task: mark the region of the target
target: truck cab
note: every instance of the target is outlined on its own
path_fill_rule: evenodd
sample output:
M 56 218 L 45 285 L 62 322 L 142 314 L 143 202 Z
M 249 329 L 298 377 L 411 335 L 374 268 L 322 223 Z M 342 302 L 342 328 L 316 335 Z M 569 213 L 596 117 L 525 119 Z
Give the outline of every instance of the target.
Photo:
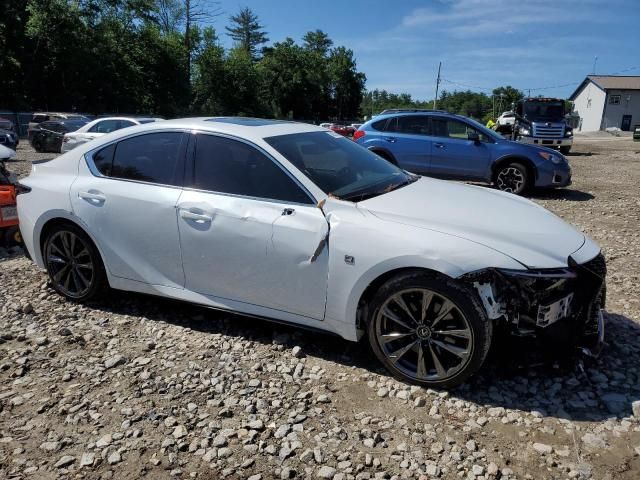
M 567 154 L 571 150 L 573 139 L 573 129 L 568 124 L 565 117 L 565 105 L 563 99 L 551 98 L 524 98 L 515 104 L 516 125 L 513 131 L 513 139 L 520 142 L 560 149 L 563 154 Z

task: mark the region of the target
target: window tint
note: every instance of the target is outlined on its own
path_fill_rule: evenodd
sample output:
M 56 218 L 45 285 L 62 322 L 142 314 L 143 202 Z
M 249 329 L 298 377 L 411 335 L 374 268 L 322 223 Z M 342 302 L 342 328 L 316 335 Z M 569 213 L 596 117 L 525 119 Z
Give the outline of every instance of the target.
M 104 120 L 97 123 L 90 128 L 88 132 L 97 133 L 109 133 L 123 127 L 119 127 L 120 121 L 118 120 Z
M 242 142 L 222 137 L 212 135 L 200 134 L 197 138 L 192 187 L 204 190 L 298 203 L 313 203 L 308 195 L 273 161 L 255 148 Z
M 120 120 L 117 129 L 120 129 L 136 125 L 134 122 L 127 120 Z M 145 122 L 140 122 L 143 123 Z
M 36 123 L 40 123 L 45 121 L 49 119 L 48 118 L 46 115 L 39 114 L 33 115 L 32 122 Z
M 468 140 L 468 136 L 470 132 L 475 132 L 479 135 L 481 142 L 491 142 L 492 140 L 482 132 L 463 122 L 457 120 L 433 117 L 432 122 L 433 136 L 441 137 L 445 137 L 464 140 Z
M 108 146 L 97 152 L 93 156 L 93 161 L 96 167 L 101 174 L 107 176 L 111 176 L 112 170 L 112 165 L 115 151 L 116 147 L 115 143 Z
M 412 115 L 410 116 L 402 116 L 397 118 L 397 124 L 396 129 L 399 133 L 429 135 L 429 120 L 427 115 Z
M 162 132 L 137 136 L 120 141 L 116 147 L 112 165 L 111 176 L 124 179 L 150 182 L 167 185 L 181 185 L 182 177 L 180 157 L 182 133 L 176 132 Z
M 380 131 L 384 131 L 387 121 L 387 119 L 383 119 L 375 122 L 371 124 L 371 127 L 376 130 Z

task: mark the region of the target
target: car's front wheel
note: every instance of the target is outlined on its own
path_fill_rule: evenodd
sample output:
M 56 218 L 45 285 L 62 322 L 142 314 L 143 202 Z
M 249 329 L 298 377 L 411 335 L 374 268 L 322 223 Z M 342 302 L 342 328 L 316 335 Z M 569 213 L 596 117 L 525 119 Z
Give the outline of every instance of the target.
M 106 275 L 99 253 L 90 238 L 79 228 L 70 224 L 62 224 L 54 227 L 48 232 L 44 243 L 43 254 L 45 263 L 53 288 L 67 298 L 79 302 L 84 302 L 92 299 L 102 292 L 106 283 Z
M 482 366 L 488 352 L 492 335 L 492 325 L 473 291 L 450 278 L 415 272 L 397 276 L 383 284 L 370 303 L 371 316 L 368 323 L 368 338 L 375 355 L 396 378 L 427 387 L 451 388 L 464 382 Z
M 499 190 L 519 195 L 525 192 L 529 185 L 529 175 L 525 166 L 519 163 L 509 163 L 501 166 L 496 173 L 495 180 L 495 185 Z
M 564 155 L 565 155 L 569 154 L 571 150 L 571 146 L 570 145 L 568 146 L 561 146 L 560 148 L 560 152 Z

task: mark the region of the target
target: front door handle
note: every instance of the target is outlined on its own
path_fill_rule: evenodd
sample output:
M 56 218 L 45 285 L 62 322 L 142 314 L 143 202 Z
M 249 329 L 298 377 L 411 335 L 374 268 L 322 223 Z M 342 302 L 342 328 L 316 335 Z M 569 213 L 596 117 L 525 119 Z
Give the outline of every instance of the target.
M 192 220 L 201 223 L 207 223 L 212 221 L 212 217 L 209 215 L 201 213 L 197 213 L 187 210 L 180 210 L 180 215 L 183 219 Z
M 397 141 L 397 138 L 393 137 L 385 137 L 385 139 L 387 142 L 394 143 Z
M 80 198 L 97 202 L 103 202 L 107 199 L 106 198 L 102 193 L 96 192 L 95 192 L 82 191 L 78 193 L 79 198 Z
M 442 143 L 436 143 L 435 142 L 434 147 L 441 149 L 443 149 L 447 147 Z

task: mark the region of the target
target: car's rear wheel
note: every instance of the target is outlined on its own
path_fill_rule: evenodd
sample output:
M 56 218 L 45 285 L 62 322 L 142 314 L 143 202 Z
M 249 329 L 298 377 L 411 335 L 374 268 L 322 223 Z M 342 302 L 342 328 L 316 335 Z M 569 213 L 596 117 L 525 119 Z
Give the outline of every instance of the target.
M 368 338 L 373 351 L 378 358 L 395 377 L 405 381 L 429 387 L 449 388 L 461 384 L 481 367 L 489 350 L 492 334 L 492 326 L 473 291 L 446 277 L 437 277 L 421 273 L 410 273 L 397 276 L 388 281 L 378 290 L 370 304 L 371 316 L 368 323 Z
M 32 141 L 32 145 L 35 150 L 35 151 L 39 153 L 43 151 L 41 141 L 37 140 Z
M 495 185 L 499 190 L 519 195 L 525 192 L 529 186 L 530 179 L 527 169 L 524 165 L 515 162 L 502 165 L 497 172 L 495 178 Z
M 106 283 L 106 276 L 100 255 L 92 241 L 81 229 L 70 224 L 54 226 L 47 234 L 44 244 L 43 253 L 45 263 L 53 288 L 62 295 L 74 301 L 83 302 L 93 299 L 102 292 Z

